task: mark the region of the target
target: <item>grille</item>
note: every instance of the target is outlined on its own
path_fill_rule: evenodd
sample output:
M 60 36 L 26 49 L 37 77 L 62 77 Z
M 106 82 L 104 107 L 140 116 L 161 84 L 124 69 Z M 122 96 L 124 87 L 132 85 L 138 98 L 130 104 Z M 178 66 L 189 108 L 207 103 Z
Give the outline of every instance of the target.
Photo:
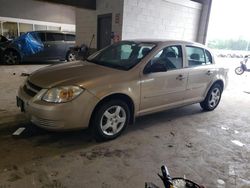
M 49 127 L 53 128 L 54 126 L 54 128 L 59 127 L 63 127 L 63 123 L 59 121 L 51 120 L 40 118 L 33 116 L 31 118 L 31 122 L 38 126 Z
M 30 96 L 34 97 L 42 88 L 34 84 L 29 81 L 27 81 L 23 88 L 26 93 Z

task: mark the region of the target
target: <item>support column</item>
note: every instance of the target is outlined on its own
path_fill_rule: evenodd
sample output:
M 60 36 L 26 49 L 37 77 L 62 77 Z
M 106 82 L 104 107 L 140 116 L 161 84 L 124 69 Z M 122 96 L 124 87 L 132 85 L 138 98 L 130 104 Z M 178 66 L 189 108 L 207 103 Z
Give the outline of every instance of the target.
M 210 16 L 212 3 L 212 0 L 205 0 L 203 3 L 201 15 L 199 25 L 197 37 L 197 42 L 204 44 L 206 43 L 208 28 Z

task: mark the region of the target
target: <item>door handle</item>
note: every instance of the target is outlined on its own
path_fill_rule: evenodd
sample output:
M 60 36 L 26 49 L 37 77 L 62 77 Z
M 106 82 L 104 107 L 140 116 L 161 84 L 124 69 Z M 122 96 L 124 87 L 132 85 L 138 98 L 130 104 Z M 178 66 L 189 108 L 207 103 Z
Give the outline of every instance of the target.
M 48 47 L 52 46 L 49 44 L 44 45 L 47 47 Z
M 186 78 L 184 76 L 180 74 L 180 75 L 175 78 L 178 80 L 184 80 Z
M 213 74 L 213 73 L 211 70 L 207 71 L 206 75 L 207 74 L 209 76 Z

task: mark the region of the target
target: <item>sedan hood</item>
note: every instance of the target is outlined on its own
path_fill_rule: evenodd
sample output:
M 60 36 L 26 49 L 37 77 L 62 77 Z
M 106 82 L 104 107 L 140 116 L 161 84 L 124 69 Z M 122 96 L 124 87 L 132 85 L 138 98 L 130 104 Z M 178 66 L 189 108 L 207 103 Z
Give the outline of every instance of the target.
M 54 65 L 43 68 L 36 71 L 30 75 L 29 80 L 32 83 L 42 88 L 51 88 L 57 86 L 62 86 L 77 85 L 83 87 L 87 89 L 89 85 L 93 84 L 96 80 L 100 80 L 106 77 L 109 77 L 121 71 L 119 70 L 118 70 L 98 65 L 84 61 L 77 61 L 79 62 L 71 63 L 67 63 Z

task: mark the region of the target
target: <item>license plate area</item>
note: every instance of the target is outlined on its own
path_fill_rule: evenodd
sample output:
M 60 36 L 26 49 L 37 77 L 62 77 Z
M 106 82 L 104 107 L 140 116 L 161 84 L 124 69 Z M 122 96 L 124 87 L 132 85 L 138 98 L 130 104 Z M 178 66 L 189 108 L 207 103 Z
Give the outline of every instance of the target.
M 19 107 L 21 110 L 21 112 L 25 112 L 25 104 L 23 100 L 18 97 L 16 97 L 17 107 Z

